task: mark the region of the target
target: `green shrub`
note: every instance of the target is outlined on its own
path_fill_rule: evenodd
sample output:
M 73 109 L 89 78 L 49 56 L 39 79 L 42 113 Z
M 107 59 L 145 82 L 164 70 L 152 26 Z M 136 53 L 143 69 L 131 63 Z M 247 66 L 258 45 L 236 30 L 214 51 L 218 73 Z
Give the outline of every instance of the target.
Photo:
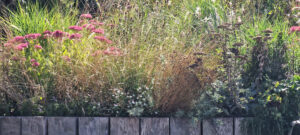
M 273 82 L 273 86 L 269 87 L 265 92 L 260 93 L 256 99 L 257 103 L 251 104 L 251 112 L 255 118 L 245 121 L 248 129 L 249 134 L 261 135 L 268 134 L 280 135 L 284 134 L 288 134 L 291 127 L 291 122 L 299 119 L 300 115 L 300 76 L 296 75 L 291 79 L 286 80 Z

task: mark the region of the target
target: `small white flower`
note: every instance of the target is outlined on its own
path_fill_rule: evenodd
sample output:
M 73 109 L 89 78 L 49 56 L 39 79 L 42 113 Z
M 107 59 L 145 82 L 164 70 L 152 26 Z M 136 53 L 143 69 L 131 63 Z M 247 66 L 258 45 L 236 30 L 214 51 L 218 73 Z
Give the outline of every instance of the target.
M 201 21 L 206 22 L 207 22 L 212 18 L 206 17 Z
M 245 11 L 244 4 L 241 9 L 241 10 L 244 14 Z
M 195 13 L 199 18 L 201 14 L 200 11 L 200 7 L 197 7 L 195 11 Z
M 168 1 L 168 5 L 169 7 L 172 3 L 172 1 L 170 0 Z
M 300 10 L 300 7 L 296 7 L 292 8 L 292 11 L 296 10 Z
M 179 24 L 180 22 L 177 18 L 175 21 L 176 24 Z
M 297 120 L 292 122 L 292 126 L 294 126 L 298 124 L 300 124 L 300 120 Z
M 238 22 L 242 22 L 241 16 L 238 16 L 237 20 Z
M 296 23 L 299 25 L 300 25 L 300 18 Z

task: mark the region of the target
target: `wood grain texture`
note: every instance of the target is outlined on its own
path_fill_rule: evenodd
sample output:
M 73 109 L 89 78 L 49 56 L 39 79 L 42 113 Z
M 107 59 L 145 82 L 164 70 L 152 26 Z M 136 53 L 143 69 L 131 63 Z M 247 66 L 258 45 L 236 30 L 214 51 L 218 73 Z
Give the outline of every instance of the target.
M 201 121 L 194 122 L 190 119 L 180 118 L 171 118 L 170 121 L 170 132 L 171 134 L 169 135 L 201 135 Z
M 139 135 L 139 119 L 137 118 L 111 118 L 110 121 L 110 135 Z
M 141 121 L 141 135 L 169 135 L 169 118 L 142 118 Z
M 0 120 L 0 135 L 20 135 L 21 133 L 21 119 L 18 117 L 1 117 Z
M 48 117 L 48 135 L 76 135 L 76 119 L 78 118 L 72 117 Z
M 91 117 L 80 117 L 78 121 L 79 123 L 79 135 L 108 135 L 108 132 L 109 118 Z
M 242 126 L 243 122 L 244 119 L 245 121 L 245 118 L 234 118 L 235 122 L 235 126 L 234 124 L 235 128 L 235 132 L 234 130 L 235 134 L 236 135 L 247 135 L 246 132 L 248 131 L 243 131 L 242 128 L 243 124 Z
M 46 121 L 44 117 L 22 117 L 22 135 L 46 135 Z
M 233 135 L 233 118 L 217 118 L 215 119 L 203 120 L 203 135 Z

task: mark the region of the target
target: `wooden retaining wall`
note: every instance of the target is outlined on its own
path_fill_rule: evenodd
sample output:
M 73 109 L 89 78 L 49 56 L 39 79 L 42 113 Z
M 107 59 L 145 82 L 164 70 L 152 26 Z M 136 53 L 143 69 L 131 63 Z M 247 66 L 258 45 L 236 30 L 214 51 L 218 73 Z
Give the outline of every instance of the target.
M 241 124 L 242 118 L 219 118 L 206 120 L 195 122 L 187 119 L 181 118 L 146 118 L 124 117 L 54 117 L 42 117 L 39 116 L 35 117 L 0 117 L 0 135 L 246 135 L 241 132 Z

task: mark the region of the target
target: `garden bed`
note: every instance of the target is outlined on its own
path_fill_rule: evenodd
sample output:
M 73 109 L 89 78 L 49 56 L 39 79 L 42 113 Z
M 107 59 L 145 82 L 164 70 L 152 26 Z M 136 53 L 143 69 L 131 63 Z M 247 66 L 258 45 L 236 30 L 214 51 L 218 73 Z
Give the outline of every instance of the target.
M 292 127 L 289 123 L 300 118 L 300 41 L 299 37 L 300 29 L 300 0 L 295 1 L 251 0 L 166 0 L 162 1 L 144 0 L 116 0 L 112 1 L 104 0 L 62 0 L 40 1 L 35 0 L 5 1 L 0 4 L 8 7 L 0 7 L 0 114 L 3 126 L 7 127 L 6 120 L 15 123 L 21 123 L 15 132 L 25 134 L 28 121 L 42 122 L 41 132 L 54 135 L 56 131 L 64 132 L 64 127 L 55 127 L 55 122 L 64 125 L 72 125 L 71 134 L 80 134 L 81 121 L 90 116 L 94 123 L 106 122 L 104 131 L 112 134 L 127 125 L 120 125 L 114 120 L 127 121 L 133 121 L 133 133 L 146 134 L 156 130 L 152 127 L 163 125 L 162 134 L 172 134 L 176 128 L 172 124 L 173 117 L 184 117 L 194 120 L 202 120 L 194 130 L 185 131 L 188 126 L 181 132 L 191 132 L 209 134 L 217 134 L 218 129 L 230 134 L 236 134 L 235 117 L 252 117 L 245 126 L 250 135 L 280 135 L 287 134 Z M 214 131 L 210 129 L 205 119 L 225 117 L 230 128 L 211 126 Z M 9 132 L 10 128 L 1 127 L 0 132 Z M 144 124 L 159 121 L 156 125 Z M 19 116 L 43 116 L 41 117 L 17 117 Z M 57 118 L 49 116 L 62 116 Z M 123 119 L 119 117 L 128 117 Z

